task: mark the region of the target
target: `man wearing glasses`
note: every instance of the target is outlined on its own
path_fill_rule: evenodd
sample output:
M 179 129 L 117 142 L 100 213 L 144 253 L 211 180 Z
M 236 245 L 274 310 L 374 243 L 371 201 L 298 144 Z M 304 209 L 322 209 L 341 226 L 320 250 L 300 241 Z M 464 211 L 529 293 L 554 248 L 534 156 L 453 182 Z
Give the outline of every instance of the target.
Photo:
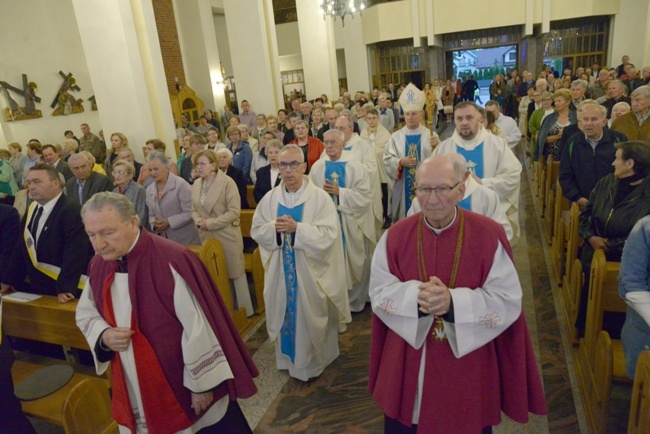
M 519 236 L 518 208 L 519 203 L 521 164 L 504 140 L 492 134 L 481 125 L 481 116 L 476 105 L 471 102 L 464 102 L 457 105 L 454 112 L 454 120 L 456 128 L 451 138 L 442 142 L 433 152 L 434 156 L 452 153 L 458 153 L 464 156 L 467 162 L 467 170 L 471 171 L 471 176 L 479 183 L 495 191 L 499 196 L 501 208 L 508 218 L 515 234 L 510 244 L 515 244 Z
M 277 367 L 282 370 L 288 370 L 290 376 L 305 381 L 318 376 L 339 356 L 338 335 L 339 327 L 344 330 L 345 324 L 351 321 L 345 273 L 344 256 L 337 212 L 333 202 L 328 193 L 317 187 L 304 174 L 306 166 L 303 153 L 297 145 L 286 145 L 279 155 L 279 168 L 282 179 L 281 184 L 265 195 L 256 208 L 251 230 L 251 235 L 259 245 L 265 276 L 264 300 L 266 306 L 267 328 L 270 339 L 275 341 Z
M 416 195 L 423 211 L 394 224 L 381 238 L 375 250 L 371 270 L 370 295 L 374 315 L 372 329 L 369 382 L 369 390 L 385 414 L 385 433 L 448 432 L 492 433 L 492 426 L 500 424 L 502 411 L 518 423 L 527 423 L 529 413 L 546 414 L 545 400 L 521 304 L 522 292 L 505 232 L 499 224 L 486 217 L 456 207 L 465 193 L 464 172 L 447 158 L 432 158 L 421 163 L 416 174 Z

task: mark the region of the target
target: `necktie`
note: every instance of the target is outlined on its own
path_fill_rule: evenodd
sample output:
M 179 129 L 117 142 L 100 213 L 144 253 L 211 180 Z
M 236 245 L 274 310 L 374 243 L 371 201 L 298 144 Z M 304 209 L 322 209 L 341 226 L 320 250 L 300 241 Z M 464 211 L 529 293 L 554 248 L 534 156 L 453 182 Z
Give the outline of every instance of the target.
M 43 212 L 43 207 L 37 205 L 37 208 L 33 216 L 29 225 L 29 230 L 32 235 L 32 237 L 33 237 L 35 241 L 37 237 L 38 226 Z

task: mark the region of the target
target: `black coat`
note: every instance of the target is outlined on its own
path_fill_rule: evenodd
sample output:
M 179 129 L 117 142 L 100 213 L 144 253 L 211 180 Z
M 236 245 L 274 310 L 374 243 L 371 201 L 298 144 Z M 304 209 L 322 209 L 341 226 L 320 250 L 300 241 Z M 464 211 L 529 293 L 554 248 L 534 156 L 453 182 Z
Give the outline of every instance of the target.
M 256 181 L 253 192 L 256 202 L 259 203 L 266 194 L 276 186 L 280 184 L 281 180 L 281 175 L 278 175 L 275 185 L 271 185 L 271 166 L 270 164 L 261 168 L 256 171 Z
M 8 264 L 14 251 L 21 237 L 21 227 L 19 214 L 16 209 L 8 205 L 0 204 L 0 264 Z M 3 282 L 3 276 L 7 269 L 5 266 L 0 266 L 0 282 Z
M 4 276 L 4 283 L 12 285 L 16 290 L 56 296 L 61 293 L 72 293 L 77 299 L 80 295 L 80 291 L 77 287 L 81 275 L 86 273 L 87 266 L 94 253 L 82 222 L 79 205 L 62 194 L 44 224 L 36 248 L 38 261 L 59 267 L 61 271 L 58 280 L 54 280 L 34 268 L 28 254 L 27 247 L 21 235 L 18 248 L 14 250 Z M 21 232 L 27 223 L 25 218 L 21 226 Z M 24 281 L 29 276 L 30 285 Z
M 242 171 L 234 166 L 230 165 L 225 173 L 234 180 L 237 186 L 238 190 L 241 200 L 241 209 L 250 209 L 247 201 L 247 187 L 245 179 Z

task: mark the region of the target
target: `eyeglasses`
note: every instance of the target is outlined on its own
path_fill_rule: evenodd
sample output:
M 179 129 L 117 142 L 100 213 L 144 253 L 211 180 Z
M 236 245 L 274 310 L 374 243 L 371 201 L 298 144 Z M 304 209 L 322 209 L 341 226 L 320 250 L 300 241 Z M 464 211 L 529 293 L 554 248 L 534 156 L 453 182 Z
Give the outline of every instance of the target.
M 113 170 L 112 173 L 115 176 L 123 176 L 127 174 L 125 171 L 121 170 Z
M 435 187 L 416 187 L 416 191 L 428 197 L 433 191 L 439 196 L 448 196 L 452 190 L 453 190 L 461 184 L 461 182 L 459 182 L 452 187 L 447 186 Z
M 294 161 L 290 162 L 280 162 L 279 165 L 280 169 L 284 169 L 291 168 L 292 170 L 296 170 L 301 164 L 304 164 L 302 162 Z

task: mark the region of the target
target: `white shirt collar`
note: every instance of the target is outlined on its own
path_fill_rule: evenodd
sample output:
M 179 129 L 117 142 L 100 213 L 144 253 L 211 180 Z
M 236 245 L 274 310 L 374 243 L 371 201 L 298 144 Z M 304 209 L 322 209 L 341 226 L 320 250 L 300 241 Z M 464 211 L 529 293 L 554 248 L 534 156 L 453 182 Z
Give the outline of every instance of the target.
M 452 226 L 455 221 L 458 212 L 457 207 L 454 207 L 454 216 L 450 223 L 444 227 L 439 229 L 437 228 L 433 228 L 428 222 L 425 216 L 424 220 L 425 223 L 437 236 L 445 230 Z

